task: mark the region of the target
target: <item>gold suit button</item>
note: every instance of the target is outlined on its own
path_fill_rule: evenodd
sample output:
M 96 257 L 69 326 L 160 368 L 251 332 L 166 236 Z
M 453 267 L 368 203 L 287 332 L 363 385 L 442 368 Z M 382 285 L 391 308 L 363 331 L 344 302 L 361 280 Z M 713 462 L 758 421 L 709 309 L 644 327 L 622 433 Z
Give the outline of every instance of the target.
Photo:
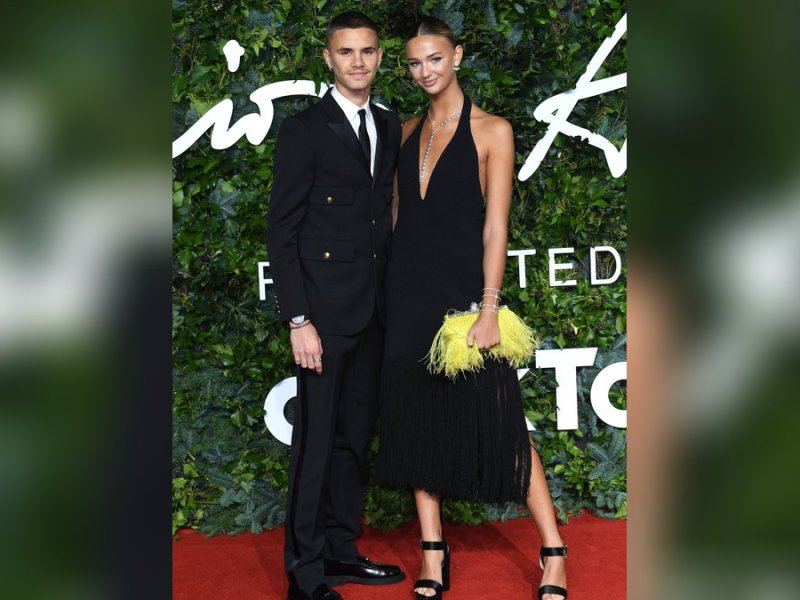
M 325 200 L 327 204 L 332 204 L 334 199 L 333 198 L 332 196 L 327 196 Z
M 325 259 L 329 259 L 331 256 L 330 252 L 326 251 L 323 254 L 323 258 Z

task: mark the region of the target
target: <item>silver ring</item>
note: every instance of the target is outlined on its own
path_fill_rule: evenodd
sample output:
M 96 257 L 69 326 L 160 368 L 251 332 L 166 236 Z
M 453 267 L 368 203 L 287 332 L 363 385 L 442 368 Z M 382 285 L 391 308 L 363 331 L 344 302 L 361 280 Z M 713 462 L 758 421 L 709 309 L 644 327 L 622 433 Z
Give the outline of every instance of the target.
M 315 358 L 314 361 L 316 363 L 321 363 L 321 358 Z

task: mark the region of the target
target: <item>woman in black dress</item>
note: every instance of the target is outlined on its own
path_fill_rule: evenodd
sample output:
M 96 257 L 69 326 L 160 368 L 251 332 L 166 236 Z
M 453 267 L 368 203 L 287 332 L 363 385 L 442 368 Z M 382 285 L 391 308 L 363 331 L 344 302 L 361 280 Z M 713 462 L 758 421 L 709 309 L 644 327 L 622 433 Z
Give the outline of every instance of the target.
M 466 310 L 472 302 L 482 301 L 480 316 L 469 331 L 467 343 L 484 350 L 500 342 L 497 313 L 507 251 L 507 227 L 514 167 L 513 133 L 509 123 L 474 106 L 461 90 L 456 75 L 463 53 L 450 28 L 437 18 L 425 17 L 405 46 L 412 79 L 426 92 L 431 103 L 425 115 L 405 122 L 396 180 L 393 211 L 395 226 L 387 283 L 387 325 L 381 391 L 380 448 L 377 463 L 378 478 L 387 485 L 413 487 L 420 522 L 423 554 L 421 575 L 414 589 L 417 598 L 439 598 L 449 587 L 449 550 L 443 537 L 440 515 L 440 497 L 497 502 L 517 501 L 527 503 L 542 540 L 543 583 L 537 595 L 544 600 L 566 600 L 565 547 L 557 529 L 553 507 L 541 463 L 527 432 L 516 371 L 508 364 L 487 359 L 483 370 L 453 379 L 428 373 L 424 358 L 448 309 Z

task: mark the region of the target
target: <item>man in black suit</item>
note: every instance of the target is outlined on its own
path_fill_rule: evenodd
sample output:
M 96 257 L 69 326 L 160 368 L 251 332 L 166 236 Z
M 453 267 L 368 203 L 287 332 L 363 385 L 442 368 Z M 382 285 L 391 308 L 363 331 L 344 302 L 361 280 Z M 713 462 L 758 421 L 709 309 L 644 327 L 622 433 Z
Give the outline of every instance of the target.
M 266 243 L 281 317 L 287 321 L 297 370 L 298 391 L 292 440 L 286 520 L 285 566 L 289 582 L 289 600 L 334 600 L 342 597 L 328 586 L 350 582 L 373 585 L 397 583 L 406 577 L 397 566 L 375 563 L 359 555 L 356 546 L 367 476 L 367 448 L 374 431 L 383 340 L 384 284 L 391 231 L 392 182 L 400 141 L 400 122 L 393 113 L 369 103 L 370 88 L 382 58 L 376 25 L 362 13 L 348 12 L 334 17 L 328 25 L 324 57 L 336 83 L 316 105 L 284 120 L 280 130 L 274 165 Z

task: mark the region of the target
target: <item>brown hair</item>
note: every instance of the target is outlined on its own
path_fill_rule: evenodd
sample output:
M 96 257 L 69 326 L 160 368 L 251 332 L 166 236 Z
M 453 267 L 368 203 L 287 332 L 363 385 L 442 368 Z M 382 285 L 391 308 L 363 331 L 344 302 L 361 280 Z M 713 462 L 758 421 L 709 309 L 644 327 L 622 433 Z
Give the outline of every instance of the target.
M 447 23 L 435 17 L 429 16 L 423 16 L 417 23 L 412 34 L 408 37 L 407 41 L 421 35 L 436 35 L 444 37 L 450 42 L 453 47 L 457 47 L 457 42 L 453 31 Z
M 374 21 L 364 14 L 357 11 L 347 11 L 332 18 L 326 28 L 326 46 L 330 47 L 330 41 L 333 34 L 337 31 L 343 29 L 350 29 L 367 28 L 373 30 L 376 34 L 376 36 L 380 37 L 378 29 Z

